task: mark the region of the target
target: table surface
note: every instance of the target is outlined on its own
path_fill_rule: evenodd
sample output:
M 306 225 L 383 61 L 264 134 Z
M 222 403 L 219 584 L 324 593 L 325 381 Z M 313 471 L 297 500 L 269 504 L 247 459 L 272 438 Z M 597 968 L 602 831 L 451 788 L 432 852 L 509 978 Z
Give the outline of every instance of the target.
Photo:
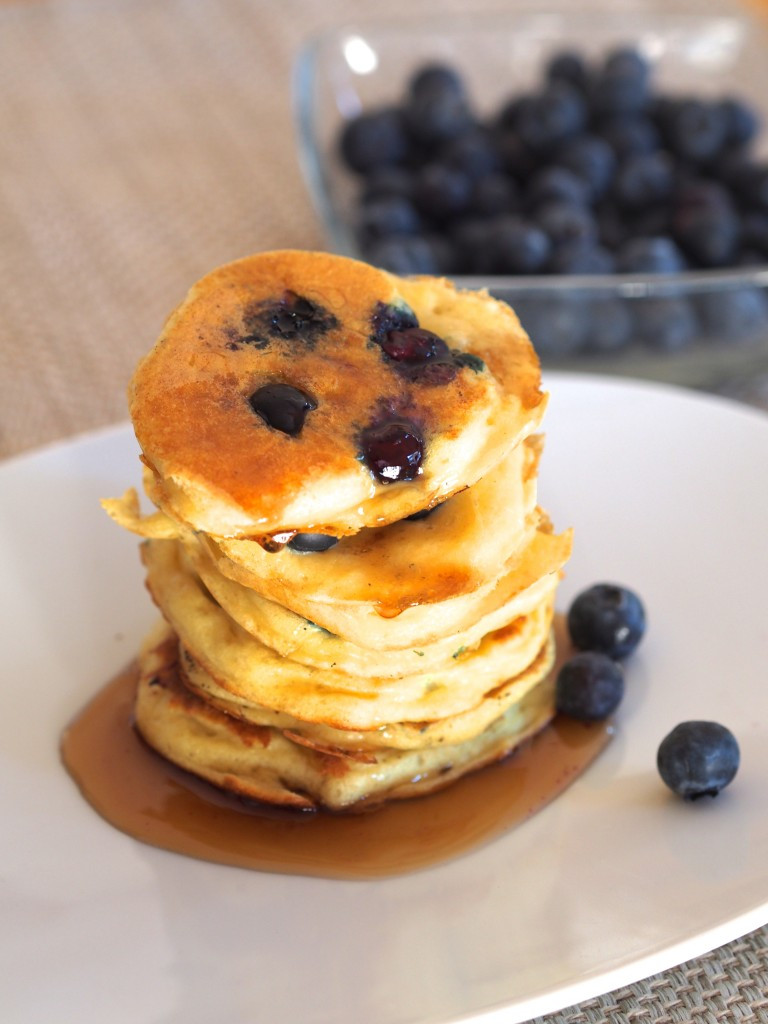
M 219 0 L 110 0 L 32 0 L 19 4 L 0 4 L 0 276 L 4 301 L 0 325 L 0 458 L 126 418 L 125 387 L 136 361 L 150 348 L 164 319 L 193 281 L 214 266 L 256 250 L 281 247 L 322 248 L 325 240 L 306 193 L 297 161 L 291 111 L 291 63 L 298 47 L 310 33 L 345 20 L 379 13 L 374 0 Z M 768 927 L 660 975 L 539 1020 L 553 1024 L 724 1024 L 768 1021 Z M 423 11 L 462 9 L 462 0 L 424 0 Z M 412 12 L 412 0 L 388 0 L 388 16 Z M 504 0 L 487 0 L 484 10 L 509 9 Z

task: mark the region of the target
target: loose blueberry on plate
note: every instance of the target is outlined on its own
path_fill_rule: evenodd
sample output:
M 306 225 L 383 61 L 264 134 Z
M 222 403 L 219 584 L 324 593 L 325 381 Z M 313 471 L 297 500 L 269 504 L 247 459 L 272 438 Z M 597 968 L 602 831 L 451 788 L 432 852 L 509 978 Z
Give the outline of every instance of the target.
M 671 790 L 687 800 L 695 800 L 705 796 L 715 796 L 732 781 L 736 774 L 740 763 L 740 751 L 737 741 L 730 730 L 718 723 L 709 721 L 686 721 L 678 725 L 664 738 L 657 751 L 657 767 L 662 779 Z
M 622 665 L 601 652 L 585 651 L 572 656 L 561 668 L 556 679 L 556 708 L 559 714 L 582 721 L 600 721 L 608 717 L 618 706 L 624 696 L 624 675 Z
M 567 618 L 568 631 L 572 642 L 579 650 L 600 652 L 615 660 L 623 659 L 633 652 L 644 635 L 646 624 L 644 607 L 640 599 L 634 592 L 623 586 L 607 583 L 601 583 L 592 586 L 578 594 L 569 608 Z

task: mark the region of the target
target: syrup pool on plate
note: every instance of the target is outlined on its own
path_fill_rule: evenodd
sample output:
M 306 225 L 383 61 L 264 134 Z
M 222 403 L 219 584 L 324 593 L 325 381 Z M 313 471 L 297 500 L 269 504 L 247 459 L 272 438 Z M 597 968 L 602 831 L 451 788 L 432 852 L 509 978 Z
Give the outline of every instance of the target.
M 347 879 L 391 876 L 427 867 L 476 848 L 520 824 L 556 797 L 586 769 L 607 743 L 613 729 L 605 723 L 582 723 L 560 717 L 506 759 L 462 778 L 445 789 L 423 797 L 392 802 L 372 812 L 357 814 L 281 811 L 237 801 L 171 765 L 145 745 L 131 724 L 138 670 L 133 664 L 102 689 L 64 732 L 61 755 L 68 770 L 93 808 L 115 827 L 145 843 L 199 859 L 257 870 Z

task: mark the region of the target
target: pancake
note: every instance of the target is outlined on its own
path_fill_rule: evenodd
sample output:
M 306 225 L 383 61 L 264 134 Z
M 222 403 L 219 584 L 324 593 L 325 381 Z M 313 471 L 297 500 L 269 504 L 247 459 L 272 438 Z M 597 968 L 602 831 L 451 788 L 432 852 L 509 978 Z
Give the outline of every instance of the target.
M 460 292 L 442 279 L 405 280 L 353 260 L 322 253 L 286 251 L 260 254 L 228 264 L 203 278 L 169 319 L 154 349 L 140 362 L 128 392 L 131 415 L 144 460 L 154 475 L 156 502 L 172 519 L 216 537 L 256 539 L 269 545 L 272 537 L 300 531 L 347 535 L 400 520 L 476 483 L 525 437 L 537 429 L 546 405 L 535 352 L 511 309 L 482 292 Z M 431 358 L 409 361 L 385 348 L 392 327 L 411 330 L 415 323 L 439 336 Z
M 147 585 L 155 601 L 185 647 L 220 687 L 249 703 L 264 705 L 300 718 L 344 729 L 372 729 L 386 724 L 405 721 L 426 721 L 457 714 L 475 706 L 490 689 L 527 668 L 544 644 L 551 622 L 551 604 L 548 600 L 501 629 L 485 636 L 474 649 L 461 652 L 429 672 L 419 671 L 395 679 L 358 676 L 332 669 L 319 670 L 279 656 L 232 621 L 184 566 L 178 541 L 145 541 L 143 557 L 148 571 Z
M 258 640 L 284 657 L 321 669 L 335 668 L 354 675 L 393 678 L 435 668 L 462 652 L 473 649 L 484 635 L 506 626 L 514 619 L 532 609 L 546 597 L 554 593 L 556 578 L 552 577 L 528 590 L 525 602 L 518 595 L 472 624 L 466 631 L 451 634 L 417 648 L 410 646 L 400 649 L 362 647 L 345 639 L 222 575 L 200 551 L 185 549 L 183 563 L 192 571 L 227 615 Z
M 364 601 L 330 602 L 317 600 L 311 593 L 286 588 L 278 599 L 286 608 L 328 631 L 358 646 L 381 651 L 410 648 L 422 649 L 426 645 L 473 629 L 479 621 L 507 606 L 511 617 L 521 612 L 511 604 L 516 599 L 527 609 L 532 595 L 535 601 L 558 584 L 560 571 L 570 556 L 572 545 L 571 530 L 555 536 L 549 518 L 537 508 L 530 518 L 523 544 L 499 572 L 473 591 L 437 602 L 402 606 L 391 602 L 397 596 L 389 593 L 386 605 L 380 602 L 373 580 L 370 599 Z M 197 537 L 195 557 L 207 557 L 211 569 L 257 594 L 260 578 L 226 557 L 216 554 L 217 546 L 205 537 Z
M 306 721 L 262 705 L 253 704 L 233 694 L 218 684 L 182 645 L 178 646 L 179 670 L 185 686 L 209 704 L 234 717 L 256 725 L 265 725 L 283 730 L 296 742 L 328 752 L 343 753 L 355 759 L 365 760 L 372 751 L 387 749 L 418 749 L 448 743 L 462 742 L 475 736 L 528 691 L 554 663 L 555 645 L 551 629 L 544 637 L 544 642 L 529 665 L 514 677 L 506 679 L 483 695 L 474 707 L 447 717 L 413 722 L 388 723 L 371 730 L 342 730 L 322 723 Z M 551 622 L 550 609 L 541 609 L 542 613 Z
M 402 609 L 411 605 L 435 603 L 472 591 L 500 573 L 533 529 L 531 517 L 536 507 L 536 475 L 541 443 L 538 435 L 513 448 L 482 480 L 436 507 L 429 516 L 414 521 L 404 520 L 384 527 L 364 529 L 323 552 L 303 553 L 287 548 L 271 553 L 251 540 L 204 539 L 215 560 L 223 556 L 248 572 L 249 586 L 271 600 L 289 604 L 288 593 L 310 595 L 315 603 L 369 602 L 373 591 L 379 608 Z
M 460 776 L 503 757 L 549 722 L 553 712 L 553 681 L 545 672 L 481 732 L 465 742 L 440 744 L 416 750 L 386 750 L 364 760 L 316 749 L 291 739 L 282 729 L 244 723 L 196 696 L 182 683 L 174 637 L 163 630 L 152 635 L 142 651 L 136 706 L 136 727 L 146 742 L 169 761 L 224 790 L 248 798 L 299 809 L 359 810 L 387 800 L 423 795 L 449 785 Z

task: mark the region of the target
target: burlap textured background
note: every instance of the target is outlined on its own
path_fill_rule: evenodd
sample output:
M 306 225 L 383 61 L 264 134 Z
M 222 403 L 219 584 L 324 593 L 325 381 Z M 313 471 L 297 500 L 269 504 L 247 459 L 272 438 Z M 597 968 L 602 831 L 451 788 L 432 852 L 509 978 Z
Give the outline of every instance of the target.
M 0 8 L 0 458 L 125 417 L 125 387 L 136 360 L 152 345 L 164 318 L 194 280 L 215 265 L 260 248 L 322 246 L 324 240 L 301 181 L 291 120 L 290 69 L 298 45 L 317 28 L 381 13 L 381 6 L 368 0 L 88 0 L 54 0 Z M 743 939 L 664 974 L 545 1018 L 548 1024 L 729 1024 L 768 1021 L 768 930 L 761 929 Z M 436 0 L 418 5 L 421 11 L 466 9 L 468 0 Z M 387 0 L 387 16 L 413 13 L 414 0 Z M 508 9 L 510 3 L 488 0 L 483 10 Z

